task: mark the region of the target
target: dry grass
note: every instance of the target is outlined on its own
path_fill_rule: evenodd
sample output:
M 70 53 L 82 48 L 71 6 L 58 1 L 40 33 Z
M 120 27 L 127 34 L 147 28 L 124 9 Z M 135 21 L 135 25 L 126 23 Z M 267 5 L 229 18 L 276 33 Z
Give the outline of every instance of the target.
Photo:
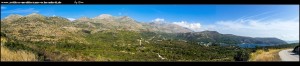
M 12 51 L 5 47 L 2 47 L 1 45 L 1 61 L 37 61 L 37 56 L 34 54 L 30 52 L 21 50 L 19 51 Z
M 5 41 L 6 43 L 7 41 L 5 37 L 1 37 L 1 46 L 4 45 Z
M 280 51 L 284 49 L 269 49 L 269 51 L 259 50 L 255 51 L 257 52 L 251 53 L 250 58 L 249 62 L 250 61 L 280 61 L 280 58 L 278 54 L 279 50 Z
M 21 50 L 19 51 L 12 51 L 5 47 L 2 47 L 1 45 L 1 61 L 37 61 L 37 56 L 34 54 L 30 52 Z
M 34 54 L 30 52 L 22 50 L 16 51 L 9 50 L 8 48 L 4 47 L 4 43 L 8 40 L 5 39 L 7 38 L 1 37 L 1 61 L 37 61 L 37 56 Z

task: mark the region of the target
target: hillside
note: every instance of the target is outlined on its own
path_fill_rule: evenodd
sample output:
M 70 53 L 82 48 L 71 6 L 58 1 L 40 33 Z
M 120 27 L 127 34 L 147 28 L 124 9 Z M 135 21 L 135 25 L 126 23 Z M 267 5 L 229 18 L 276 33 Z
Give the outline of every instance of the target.
M 236 58 L 244 60 L 248 58 L 239 55 L 247 55 L 247 51 L 234 46 L 224 47 L 215 44 L 225 43 L 228 44 L 255 43 L 278 44 L 285 44 L 285 42 L 279 39 L 273 38 L 255 38 L 239 36 L 227 34 L 221 34 L 215 31 L 192 32 L 192 30 L 173 24 L 152 22 L 154 23 L 148 23 L 138 22 L 127 16 L 116 17 L 107 14 L 103 14 L 93 18 L 83 17 L 77 20 L 71 21 L 63 17 L 49 17 L 34 13 L 26 16 L 11 15 L 1 21 L 1 37 L 4 36 L 8 41 L 2 44 L 1 44 L 9 50 L 20 51 L 28 51 L 32 57 L 35 57 L 34 60 L 38 59 L 40 61 L 237 61 Z M 207 44 L 213 44 L 211 45 L 205 45 Z
M 250 44 L 288 44 L 284 41 L 276 38 L 254 38 L 250 37 L 240 36 L 229 34 L 221 34 L 215 31 L 203 31 L 201 32 L 184 33 L 181 33 L 177 34 L 177 38 L 181 38 L 187 40 L 196 42 L 200 44 L 201 43 L 210 43 L 208 42 L 219 44 L 245 44 L 243 43 Z
M 144 23 L 136 21 L 133 19 L 127 16 L 120 16 L 118 17 L 107 14 L 103 14 L 96 17 L 92 18 L 83 17 L 78 19 L 74 21 L 75 26 L 78 27 L 88 29 L 92 31 L 93 33 L 98 31 L 107 30 L 119 30 L 136 31 L 138 32 L 143 31 L 157 32 L 172 33 L 177 33 L 192 32 L 192 30 L 182 27 L 178 25 L 172 24 L 158 24 L 154 22 L 150 23 Z

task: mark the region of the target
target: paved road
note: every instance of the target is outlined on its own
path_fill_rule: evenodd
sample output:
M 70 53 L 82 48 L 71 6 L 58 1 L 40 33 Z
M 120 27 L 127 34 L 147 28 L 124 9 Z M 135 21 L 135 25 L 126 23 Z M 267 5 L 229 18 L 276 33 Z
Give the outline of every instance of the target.
M 283 50 L 279 52 L 279 55 L 282 61 L 299 61 L 299 55 L 291 52 L 293 50 L 291 49 L 286 49 L 288 50 Z

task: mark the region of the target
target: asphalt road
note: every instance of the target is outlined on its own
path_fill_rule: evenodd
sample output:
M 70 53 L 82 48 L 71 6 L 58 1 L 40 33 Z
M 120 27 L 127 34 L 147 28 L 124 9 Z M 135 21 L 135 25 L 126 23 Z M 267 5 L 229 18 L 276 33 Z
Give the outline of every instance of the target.
M 281 61 L 299 61 L 299 55 L 292 52 L 292 49 L 286 49 L 288 50 L 283 50 L 279 52 L 279 55 L 281 59 Z

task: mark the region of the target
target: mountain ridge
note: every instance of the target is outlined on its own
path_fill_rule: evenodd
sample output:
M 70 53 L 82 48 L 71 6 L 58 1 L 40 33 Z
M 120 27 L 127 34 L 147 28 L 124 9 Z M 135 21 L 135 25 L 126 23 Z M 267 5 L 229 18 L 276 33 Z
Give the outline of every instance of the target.
M 209 30 L 199 32 L 195 32 L 189 29 L 175 24 L 171 24 L 163 22 L 155 22 L 145 23 L 136 21 L 133 19 L 127 16 L 115 17 L 111 15 L 107 14 L 102 14 L 93 18 L 82 17 L 73 21 L 67 20 L 66 18 L 62 17 L 49 17 L 45 16 L 35 13 L 26 16 L 22 16 L 14 14 L 10 16 L 9 16 L 5 19 L 3 19 L 1 23 L 4 23 L 4 25 L 8 27 L 10 24 L 8 23 L 14 22 L 12 23 L 21 22 L 29 22 L 24 24 L 28 24 L 32 25 L 32 27 L 27 29 L 30 29 L 37 25 L 41 25 L 41 27 L 45 27 L 54 26 L 50 29 L 59 31 L 58 32 L 64 33 L 71 32 L 76 32 L 91 33 L 96 33 L 100 31 L 105 31 L 109 30 L 113 31 L 118 30 L 122 30 L 140 32 L 154 32 L 171 33 L 175 33 L 178 38 L 182 38 L 188 40 L 193 40 L 202 42 L 205 41 L 206 43 L 210 42 L 223 43 L 221 42 L 237 44 L 246 43 L 254 43 L 279 44 L 283 44 L 287 42 L 281 40 L 277 38 L 258 38 L 242 36 L 239 36 L 231 34 L 222 34 L 216 31 L 207 31 Z M 15 31 L 16 33 L 20 32 L 19 29 Z M 12 31 L 10 30 L 6 30 L 5 28 L 5 31 Z M 67 30 L 68 31 L 63 31 L 63 29 Z M 72 34 L 78 34 L 76 33 L 69 33 Z M 9 20 L 13 19 L 17 21 Z M 21 26 L 19 27 L 24 26 L 26 25 L 20 25 Z M 8 22 L 7 24 L 4 22 Z M 30 31 L 34 31 L 36 30 L 32 30 Z M 16 27 L 18 26 L 17 24 Z
M 32 16 L 15 17 L 10 18 L 1 20 L 1 39 L 2 41 L 2 36 L 10 40 L 3 45 L 4 46 L 13 49 L 27 50 L 35 53 L 41 61 L 88 61 L 234 61 L 238 51 L 246 51 L 241 49 L 236 46 L 227 46 L 229 47 L 219 46 L 222 44 L 239 44 L 243 42 L 247 43 L 256 43 L 281 44 L 280 39 L 264 39 L 264 38 L 257 40 L 251 37 L 238 36 L 231 34 L 222 34 L 216 31 L 209 31 L 195 32 L 186 28 L 177 25 L 155 22 L 157 23 L 150 23 L 140 22 L 133 20 L 129 17 L 112 17 L 108 15 L 105 15 L 98 19 L 88 18 L 83 17 L 74 21 L 71 21 L 66 18 L 57 16 L 54 17 L 40 16 L 36 14 L 30 15 Z M 261 40 L 268 40 L 266 41 L 259 41 Z

